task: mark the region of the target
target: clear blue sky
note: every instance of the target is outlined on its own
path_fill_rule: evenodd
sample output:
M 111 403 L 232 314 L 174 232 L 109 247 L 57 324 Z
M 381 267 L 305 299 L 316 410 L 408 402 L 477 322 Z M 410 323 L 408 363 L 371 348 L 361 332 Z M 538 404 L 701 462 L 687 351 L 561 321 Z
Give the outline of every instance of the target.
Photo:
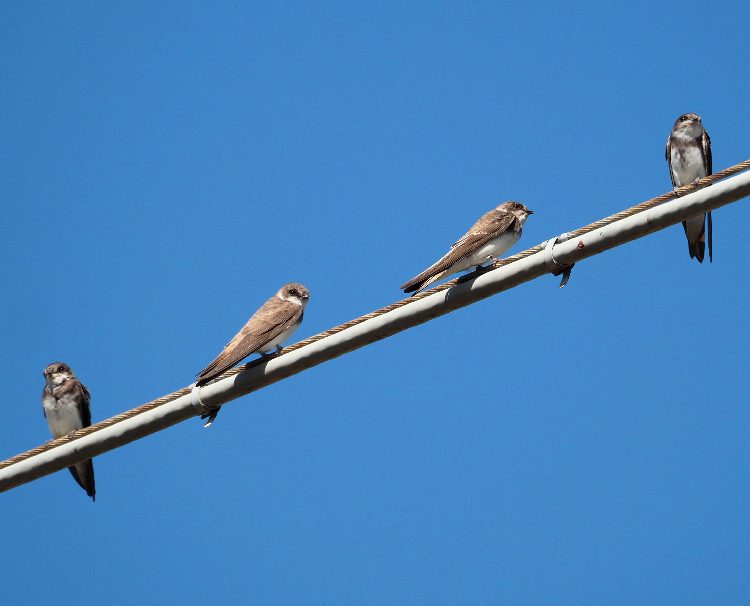
M 517 251 L 670 189 L 663 144 L 675 118 L 686 111 L 700 113 L 712 138 L 716 171 L 750 157 L 747 3 L 646 2 L 612 3 L 314 3 L 38 3 L 4 3 L 0 9 L 0 50 L 4 281 L 0 302 L 5 370 L 1 457 L 11 456 L 49 439 L 41 410 L 42 368 L 51 361 L 66 360 L 91 390 L 93 419 L 98 421 L 188 384 L 264 300 L 288 280 L 302 281 L 313 292 L 300 339 L 400 298 L 399 285 L 437 258 L 481 214 L 505 199 L 519 199 L 534 210 Z M 95 459 L 98 499 L 93 505 L 65 470 L 3 494 L 2 596 L 7 604 L 412 604 L 748 604 L 750 558 L 747 318 L 746 201 L 714 214 L 714 264 L 691 262 L 680 226 L 582 262 L 563 292 L 549 276 L 354 353 L 230 404 L 209 431 L 196 419 Z

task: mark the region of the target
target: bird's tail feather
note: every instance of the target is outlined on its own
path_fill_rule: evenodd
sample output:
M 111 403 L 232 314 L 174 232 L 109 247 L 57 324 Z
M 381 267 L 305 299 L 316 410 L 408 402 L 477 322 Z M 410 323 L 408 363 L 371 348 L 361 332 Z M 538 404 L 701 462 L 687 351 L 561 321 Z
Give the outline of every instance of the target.
M 401 288 L 406 293 L 412 293 L 414 296 L 432 284 L 440 279 L 446 272 L 441 272 L 431 276 L 425 276 L 424 273 L 401 286 Z
M 696 258 L 701 263 L 703 262 L 705 254 L 705 248 L 706 244 L 705 239 L 705 222 L 702 227 L 698 239 L 692 241 L 688 229 L 688 225 L 686 221 L 683 221 L 682 223 L 688 243 L 689 254 L 691 259 Z M 709 249 L 709 254 L 711 254 L 711 246 Z
M 94 474 L 93 463 L 91 459 L 89 459 L 68 468 L 70 472 L 80 487 L 84 489 L 87 495 L 95 501 L 96 490 L 95 485 L 95 478 Z

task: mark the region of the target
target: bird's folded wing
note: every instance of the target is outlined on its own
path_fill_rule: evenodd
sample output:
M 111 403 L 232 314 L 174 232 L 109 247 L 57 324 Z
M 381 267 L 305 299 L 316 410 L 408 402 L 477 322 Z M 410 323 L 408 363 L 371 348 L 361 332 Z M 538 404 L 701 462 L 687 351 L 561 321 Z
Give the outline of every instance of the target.
M 485 214 L 471 227 L 469 231 L 452 245 L 451 250 L 434 264 L 401 286 L 401 289 L 408 292 L 432 277 L 441 273 L 449 268 L 458 261 L 471 255 L 491 240 L 499 236 L 510 229 L 517 231 L 520 227 L 513 212 L 502 211 L 495 209 Z
M 298 322 L 303 312 L 303 306 L 274 297 L 262 306 L 251 318 L 243 328 L 229 343 L 217 358 L 198 374 L 197 379 L 198 383 L 204 383 L 220 375 L 227 370 L 274 339 L 283 332 Z
M 673 189 L 677 189 L 674 172 L 672 168 L 671 159 L 671 148 L 672 138 L 671 133 L 667 139 L 665 154 L 666 160 L 668 164 L 670 172 L 670 176 L 672 184 Z
M 712 175 L 712 157 L 710 137 L 704 129 L 701 139 L 701 144 L 703 155 L 705 159 L 706 168 L 707 170 L 706 175 Z

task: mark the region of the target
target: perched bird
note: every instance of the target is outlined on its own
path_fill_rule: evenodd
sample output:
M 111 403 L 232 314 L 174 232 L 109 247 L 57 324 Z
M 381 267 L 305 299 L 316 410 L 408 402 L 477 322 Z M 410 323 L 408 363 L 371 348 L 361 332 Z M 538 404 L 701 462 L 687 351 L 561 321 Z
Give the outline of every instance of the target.
M 53 436 L 58 438 L 77 430 L 91 425 L 90 400 L 90 395 L 86 387 L 78 380 L 69 366 L 64 363 L 57 362 L 47 366 L 43 372 L 46 383 L 42 395 L 42 404 L 43 412 Z M 94 501 L 96 492 L 93 463 L 91 459 L 76 464 L 68 468 L 76 481 Z
M 417 293 L 442 278 L 473 267 L 478 267 L 490 260 L 494 260 L 516 243 L 521 236 L 524 223 L 533 212 L 520 202 L 508 201 L 483 215 L 460 239 L 453 244 L 449 252 L 427 269 L 401 286 L 405 293 Z
M 688 113 L 678 117 L 667 140 L 666 149 L 666 159 L 669 165 L 672 184 L 674 189 L 691 183 L 712 174 L 712 159 L 710 138 L 703 126 L 701 117 L 696 114 Z M 708 240 L 709 258 L 712 262 L 712 218 L 710 211 L 689 218 L 683 225 L 688 242 L 690 257 L 703 263 L 706 243 L 706 221 L 708 225 Z
M 258 352 L 263 356 L 271 352 L 280 350 L 282 345 L 297 329 L 303 320 L 304 310 L 310 297 L 309 290 L 300 283 L 288 283 L 258 309 L 239 332 L 231 340 L 217 357 L 197 375 L 196 386 L 204 385 L 237 364 L 252 353 Z M 218 413 L 218 409 L 201 418 L 210 417 L 205 426 L 209 427 Z

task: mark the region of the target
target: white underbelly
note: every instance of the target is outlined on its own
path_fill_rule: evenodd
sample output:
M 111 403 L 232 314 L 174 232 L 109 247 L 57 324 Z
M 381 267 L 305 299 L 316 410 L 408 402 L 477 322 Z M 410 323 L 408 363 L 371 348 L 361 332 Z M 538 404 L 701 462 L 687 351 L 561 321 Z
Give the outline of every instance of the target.
M 274 339 L 265 345 L 261 347 L 258 351 L 265 353 L 269 353 L 275 351 L 277 345 L 282 345 L 298 328 L 301 323 L 302 322 L 298 322 L 281 333 Z
M 497 258 L 517 242 L 521 234 L 512 232 L 510 233 L 506 232 L 500 236 L 489 241 L 477 251 L 458 261 L 443 274 L 448 275 L 485 264 L 493 257 Z
M 60 406 L 53 408 L 45 408 L 45 412 L 49 427 L 54 437 L 58 438 L 78 429 L 82 428 L 82 422 L 79 414 L 76 408 L 71 406 Z
M 690 146 L 680 151 L 677 146 L 673 146 L 671 154 L 671 165 L 677 187 L 678 186 L 688 185 L 698 179 L 706 176 L 706 172 L 701 151 L 698 146 Z
M 515 232 L 507 232 L 491 240 L 466 259 L 467 263 L 466 268 L 481 265 L 487 263 L 490 258 L 498 258 L 518 241 L 520 234 Z

